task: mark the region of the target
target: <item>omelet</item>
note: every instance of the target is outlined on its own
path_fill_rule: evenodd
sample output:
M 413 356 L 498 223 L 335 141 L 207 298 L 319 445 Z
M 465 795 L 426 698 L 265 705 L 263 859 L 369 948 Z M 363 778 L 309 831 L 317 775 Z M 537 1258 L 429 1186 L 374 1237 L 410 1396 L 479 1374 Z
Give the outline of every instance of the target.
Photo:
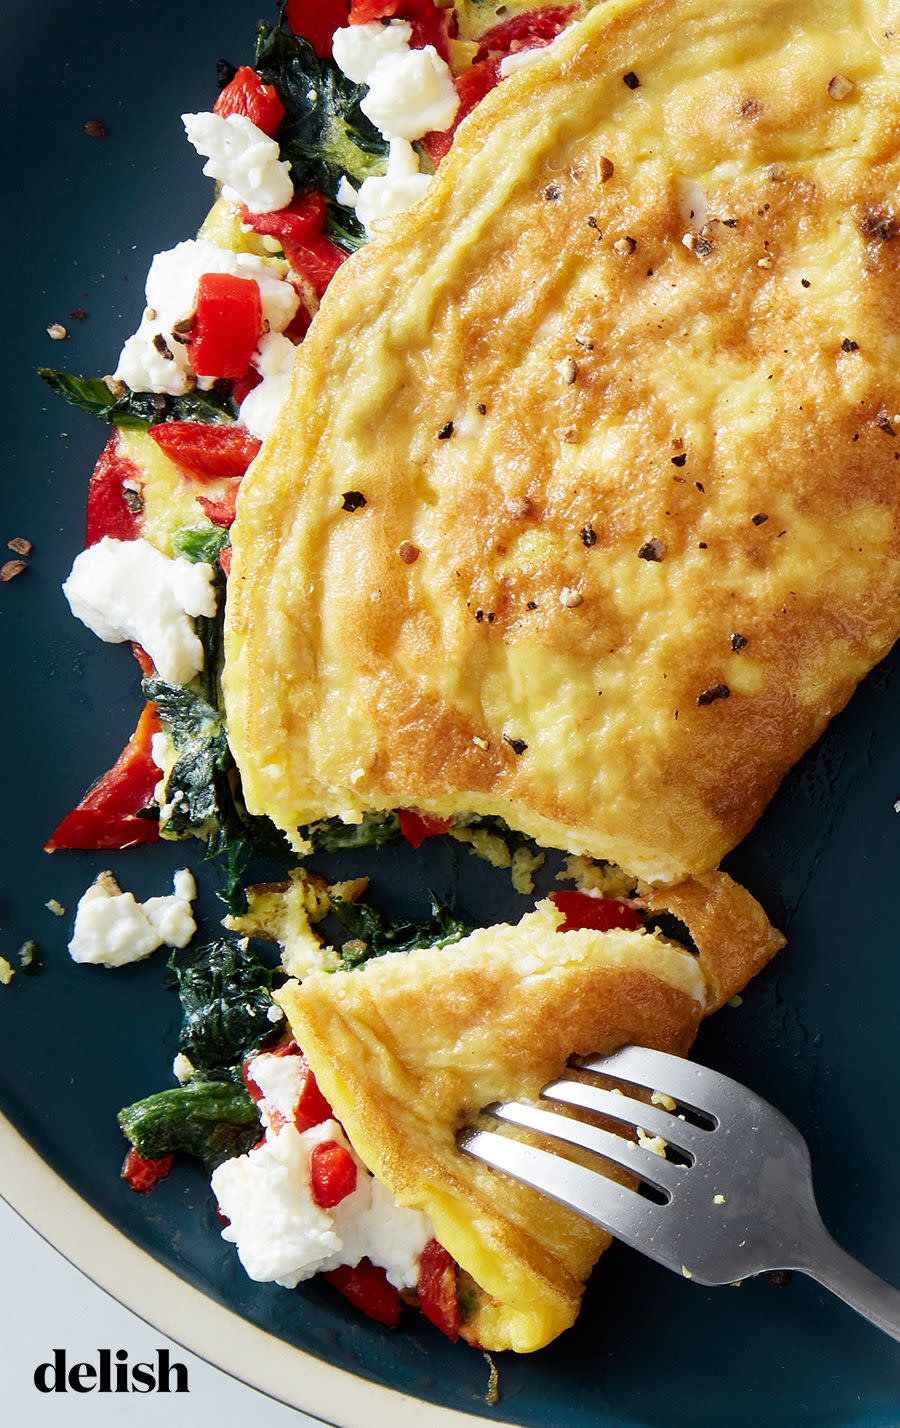
M 727 1000 L 783 943 L 750 895 L 720 873 L 677 892 L 672 905 L 689 927 L 696 955 L 653 931 L 557 931 L 563 915 L 547 900 L 515 925 L 484 928 L 449 946 L 381 957 L 352 972 L 314 972 L 302 982 L 290 981 L 277 995 L 322 1090 L 360 1157 L 401 1203 L 429 1214 L 437 1237 L 460 1266 L 462 1336 L 486 1349 L 538 1350 L 572 1324 L 578 1312 L 584 1282 L 611 1237 L 577 1215 L 463 1155 L 456 1146 L 456 1133 L 493 1100 L 537 1097 L 543 1085 L 560 1074 L 572 1053 L 609 1052 L 632 1042 L 685 1055 L 703 1016 Z
M 226 625 L 228 725 L 248 804 L 290 833 L 312 819 L 411 806 L 443 818 L 466 811 L 499 816 L 544 844 L 602 857 L 660 884 L 710 869 L 749 830 L 785 773 L 898 636 L 900 399 L 900 38 L 886 0 L 608 0 L 495 90 L 464 122 L 425 199 L 339 271 L 301 348 L 280 422 L 241 488 Z

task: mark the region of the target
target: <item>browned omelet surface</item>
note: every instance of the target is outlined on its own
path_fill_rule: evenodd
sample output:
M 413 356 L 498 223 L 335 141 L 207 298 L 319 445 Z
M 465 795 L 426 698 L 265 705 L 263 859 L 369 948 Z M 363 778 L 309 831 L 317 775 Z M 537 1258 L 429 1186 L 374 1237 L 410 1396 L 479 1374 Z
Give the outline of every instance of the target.
M 736 992 L 783 944 L 751 896 L 718 873 L 700 889 L 685 885 L 678 905 L 699 950 L 695 956 L 648 932 L 556 931 L 563 916 L 547 901 L 515 925 L 480 929 L 451 946 L 385 956 L 354 972 L 312 973 L 301 983 L 289 982 L 278 995 L 316 1078 L 359 1155 L 401 1202 L 429 1214 L 439 1240 L 474 1283 L 475 1294 L 463 1298 L 463 1335 L 484 1348 L 534 1351 L 575 1321 L 584 1282 L 611 1237 L 579 1216 L 459 1153 L 456 1133 L 493 1100 L 536 1097 L 574 1053 L 608 1053 L 629 1042 L 686 1054 L 702 1017 Z
M 314 818 L 413 805 L 441 816 L 468 810 L 499 815 L 545 843 L 609 858 L 647 879 L 666 882 L 711 867 L 752 825 L 782 777 L 898 635 L 900 399 L 900 44 L 887 0 L 608 0 L 534 64 L 503 83 L 467 120 L 425 200 L 339 272 L 301 349 L 282 419 L 241 489 L 226 626 L 229 730 L 249 806 L 289 830 Z M 360 492 L 367 504 L 347 511 L 344 493 Z

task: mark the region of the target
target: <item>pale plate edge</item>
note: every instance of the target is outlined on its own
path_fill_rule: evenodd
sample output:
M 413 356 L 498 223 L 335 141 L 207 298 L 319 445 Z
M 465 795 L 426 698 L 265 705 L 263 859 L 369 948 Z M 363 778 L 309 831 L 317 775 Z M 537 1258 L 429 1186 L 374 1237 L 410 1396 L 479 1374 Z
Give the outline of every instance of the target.
M 71 1188 L 37 1153 L 0 1112 L 0 1195 L 31 1227 L 89 1279 L 154 1328 L 230 1376 L 284 1404 L 345 1428 L 372 1428 L 373 1423 L 390 1423 L 393 1428 L 422 1428 L 424 1421 L 440 1428 L 474 1428 L 478 1424 L 506 1425 L 507 1419 L 480 1417 L 431 1404 L 350 1374 L 274 1337 L 211 1299 L 164 1266 L 128 1238 Z

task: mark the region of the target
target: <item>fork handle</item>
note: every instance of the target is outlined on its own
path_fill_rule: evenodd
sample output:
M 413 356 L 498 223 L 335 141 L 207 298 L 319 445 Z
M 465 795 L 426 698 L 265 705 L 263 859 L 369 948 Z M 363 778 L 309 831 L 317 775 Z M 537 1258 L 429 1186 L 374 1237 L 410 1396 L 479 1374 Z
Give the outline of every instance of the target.
M 813 1254 L 808 1262 L 795 1266 L 822 1285 L 895 1340 L 900 1342 L 900 1291 L 874 1274 L 840 1247 L 823 1227 L 821 1237 L 817 1237 Z

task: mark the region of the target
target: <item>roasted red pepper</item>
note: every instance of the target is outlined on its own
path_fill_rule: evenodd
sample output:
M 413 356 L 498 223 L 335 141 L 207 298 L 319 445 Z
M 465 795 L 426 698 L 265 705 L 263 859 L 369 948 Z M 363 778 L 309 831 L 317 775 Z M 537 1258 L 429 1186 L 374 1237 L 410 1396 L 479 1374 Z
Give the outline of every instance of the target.
M 200 376 L 238 379 L 244 376 L 258 344 L 262 329 L 262 312 L 259 286 L 257 281 L 224 273 L 210 273 L 200 276 L 195 307 L 195 318 L 189 345 L 189 357 L 194 372 Z
M 120 1176 L 136 1193 L 146 1194 L 161 1180 L 168 1176 L 174 1163 L 175 1155 L 170 1155 L 156 1159 L 144 1159 L 132 1147 L 127 1153 Z
M 420 1273 L 417 1289 L 419 1306 L 424 1315 L 454 1343 L 459 1337 L 459 1312 L 455 1266 L 453 1258 L 435 1239 L 431 1239 L 422 1253 L 420 1263 Z
M 140 470 L 134 462 L 119 453 L 119 432 L 113 432 L 97 461 L 89 483 L 87 503 L 86 546 L 90 546 L 107 536 L 124 541 L 137 539 L 141 533 L 140 511 L 131 508 L 125 486 L 126 481 L 133 483 L 132 504 L 140 507 L 139 489 L 142 483 Z
M 211 522 L 228 529 L 234 522 L 236 515 L 236 503 L 241 477 L 232 480 L 222 494 L 215 498 L 198 496 L 197 500 Z
M 286 112 L 273 85 L 265 84 L 251 67 L 241 66 L 236 72 L 233 78 L 221 91 L 214 105 L 214 112 L 221 117 L 237 114 L 246 117 L 269 137 L 273 138 Z
M 452 8 L 441 8 L 429 0 L 351 0 L 349 20 L 351 24 L 361 24 L 376 20 L 394 18 L 408 21 L 412 27 L 411 44 L 412 48 L 422 48 L 431 44 L 446 62 L 450 57 L 449 40 L 456 35 L 458 29 L 455 12 Z
M 564 932 L 586 928 L 604 932 L 617 928 L 637 931 L 642 925 L 642 919 L 639 912 L 625 903 L 618 900 L 592 896 L 584 892 L 567 890 L 550 893 L 550 899 L 566 918 L 557 931 Z
M 139 666 L 144 679 L 151 678 L 156 672 L 154 663 L 150 657 L 140 644 L 132 641 L 132 651 Z
M 460 100 L 460 105 L 451 128 L 444 131 L 432 131 L 424 136 L 422 143 L 433 164 L 437 167 L 451 147 L 460 123 L 500 81 L 499 59 L 489 59 L 475 65 L 453 81 Z
M 385 1271 L 365 1258 L 355 1267 L 342 1266 L 322 1276 L 351 1303 L 371 1318 L 385 1325 L 396 1326 L 400 1318 L 402 1303 L 399 1293 L 387 1280 Z
M 318 57 L 323 58 L 332 56 L 332 38 L 335 31 L 348 25 L 349 0 L 286 0 L 284 14 L 288 25 L 293 32 L 310 43 Z
M 294 1111 L 294 1124 L 301 1133 L 333 1117 L 333 1110 L 320 1090 L 313 1072 L 307 1067 L 306 1078 Z
M 574 6 L 550 7 L 517 15 L 495 26 L 482 35 L 476 57 L 476 63 L 489 59 L 501 59 L 506 56 L 523 50 L 541 47 L 551 42 L 569 22 L 578 7 Z
M 294 200 L 286 209 L 264 214 L 252 214 L 244 207 L 241 214 L 242 222 L 259 233 L 275 237 L 280 241 L 292 273 L 298 277 L 305 279 L 312 285 L 317 297 L 321 298 L 334 275 L 348 255 L 324 235 L 323 228 L 328 206 L 323 195 L 315 191 Z
M 399 811 L 399 822 L 402 835 L 417 850 L 424 840 L 447 832 L 453 823 L 452 819 L 443 819 L 418 813 L 412 810 L 404 809 Z
M 230 575 L 233 552 L 231 546 L 226 546 L 218 553 L 218 562 L 226 578 Z
M 350 1152 L 336 1141 L 325 1141 L 318 1144 L 313 1148 L 310 1158 L 310 1176 L 313 1199 L 320 1208 L 327 1209 L 333 1208 L 354 1191 L 357 1185 L 357 1167 Z
M 262 444 L 240 425 L 216 425 L 186 421 L 172 421 L 151 427 L 149 434 L 165 454 L 187 474 L 201 481 L 242 476 L 259 451 Z
M 91 788 L 76 808 L 69 812 L 45 844 L 45 851 L 52 852 L 58 849 L 121 849 L 135 844 L 156 842 L 159 835 L 158 820 L 136 816 L 140 810 L 153 808 L 153 791 L 162 774 L 151 758 L 151 737 L 162 729 L 153 703 L 148 703 L 143 710 L 134 733 L 113 768 Z

